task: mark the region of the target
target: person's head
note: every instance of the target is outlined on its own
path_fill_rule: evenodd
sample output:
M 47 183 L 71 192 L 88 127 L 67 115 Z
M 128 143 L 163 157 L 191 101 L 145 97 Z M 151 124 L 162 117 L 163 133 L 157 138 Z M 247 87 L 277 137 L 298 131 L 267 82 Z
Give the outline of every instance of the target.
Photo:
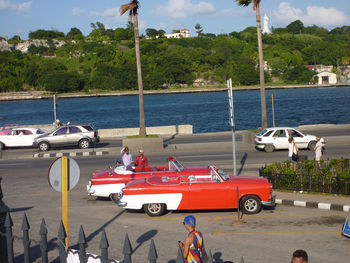
M 291 143 L 295 140 L 294 139 L 291 135 L 288 140 L 290 144 Z
M 139 156 L 142 156 L 144 154 L 144 150 L 142 149 L 140 149 L 139 152 Z
M 128 146 L 126 146 L 124 147 L 124 151 L 127 155 L 129 153 L 129 149 Z
M 318 141 L 322 138 L 320 136 L 316 136 L 316 140 Z
M 294 250 L 293 257 L 291 263 L 308 263 L 308 255 L 306 251 L 300 249 L 295 251 Z
M 116 166 L 120 166 L 121 164 L 121 160 L 117 159 L 116 162 Z
M 183 223 L 185 227 L 188 231 L 193 231 L 191 230 L 195 229 L 196 224 L 196 220 L 194 216 L 190 215 L 189 215 L 185 217 Z

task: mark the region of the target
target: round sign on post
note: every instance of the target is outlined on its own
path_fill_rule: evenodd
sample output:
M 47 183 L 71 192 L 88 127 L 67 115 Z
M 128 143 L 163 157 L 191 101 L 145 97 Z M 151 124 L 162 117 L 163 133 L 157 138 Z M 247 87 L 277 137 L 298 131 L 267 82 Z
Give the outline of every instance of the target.
M 62 158 L 57 158 L 51 165 L 48 172 L 48 181 L 50 186 L 55 190 L 59 192 L 62 192 Z M 68 166 L 67 170 L 68 174 L 68 185 L 67 189 L 68 191 L 73 189 L 77 184 L 79 180 L 80 176 L 80 170 L 79 166 L 75 160 L 71 158 L 67 158 L 67 162 Z

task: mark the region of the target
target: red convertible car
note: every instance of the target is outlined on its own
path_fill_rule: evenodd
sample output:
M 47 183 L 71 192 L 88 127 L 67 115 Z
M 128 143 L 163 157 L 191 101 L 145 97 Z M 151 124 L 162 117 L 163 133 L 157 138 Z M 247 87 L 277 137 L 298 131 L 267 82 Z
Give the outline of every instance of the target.
M 127 184 L 119 195 L 119 200 L 118 205 L 128 209 L 143 209 L 150 216 L 159 216 L 165 213 L 166 210 L 191 210 L 214 209 L 234 209 L 240 207 L 245 214 L 254 214 L 259 212 L 262 205 L 267 206 L 275 206 L 275 197 L 272 193 L 272 186 L 265 178 L 251 177 L 229 177 L 220 169 L 214 166 L 210 166 L 206 172 L 188 175 L 176 176 L 151 177 L 133 181 Z M 239 196 L 237 201 L 237 186 Z
M 115 168 L 104 171 L 96 171 L 87 186 L 87 192 L 89 196 L 102 197 L 110 197 L 112 200 L 117 201 L 116 196 L 117 193 L 121 192 L 122 188 L 129 182 L 133 180 L 146 178 L 150 177 L 175 176 L 179 176 L 194 175 L 199 174 L 208 173 L 210 167 L 208 166 L 184 167 L 180 162 L 173 157 L 169 157 L 167 166 L 151 166 L 143 168 L 137 168 L 137 167 L 132 170 L 126 170 L 124 166 L 119 166 Z

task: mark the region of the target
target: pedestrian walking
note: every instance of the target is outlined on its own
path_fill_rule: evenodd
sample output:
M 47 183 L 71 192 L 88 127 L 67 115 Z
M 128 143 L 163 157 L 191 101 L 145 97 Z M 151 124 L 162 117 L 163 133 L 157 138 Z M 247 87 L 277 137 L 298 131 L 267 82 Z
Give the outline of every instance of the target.
M 315 161 L 317 162 L 317 166 L 320 170 L 321 167 L 321 165 L 320 161 L 322 156 L 323 148 L 324 144 L 323 144 L 320 136 L 316 136 L 316 140 L 317 142 L 314 148 L 315 154 Z
M 148 160 L 146 156 L 144 154 L 144 150 L 140 149 L 139 152 L 138 156 L 136 157 L 135 164 L 136 167 L 145 168 L 147 165 L 148 167 Z
M 121 153 L 123 163 L 125 167 L 125 169 L 130 170 L 132 170 L 131 164 L 132 166 L 133 162 L 133 161 L 131 153 L 129 153 L 129 149 L 128 146 L 124 146 L 126 147 L 122 148 Z
M 291 162 L 291 167 L 295 170 L 296 170 L 296 166 L 298 159 L 298 152 L 299 150 L 294 141 L 294 139 L 291 135 L 288 140 L 289 144 L 288 149 L 289 150 L 288 155 L 289 159 Z
M 301 249 L 294 251 L 293 256 L 291 262 L 292 263 L 308 263 L 308 256 L 307 252 Z
M 180 241 L 178 241 L 178 243 L 181 249 L 185 262 L 190 263 L 203 263 L 207 262 L 207 255 L 204 248 L 204 241 L 203 236 L 200 232 L 195 229 L 196 227 L 196 220 L 194 216 L 190 215 L 184 218 L 183 224 L 189 233 L 184 242 Z

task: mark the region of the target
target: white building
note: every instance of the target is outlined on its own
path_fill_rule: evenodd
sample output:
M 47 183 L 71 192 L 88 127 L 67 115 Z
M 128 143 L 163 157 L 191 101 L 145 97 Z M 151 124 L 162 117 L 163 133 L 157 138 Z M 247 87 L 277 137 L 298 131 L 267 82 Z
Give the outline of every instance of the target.
M 319 85 L 324 84 L 336 84 L 337 82 L 337 77 L 335 73 L 327 72 L 328 71 L 324 71 L 317 74 L 318 79 L 318 83 Z
M 269 19 L 267 15 L 265 13 L 264 18 L 264 28 L 262 32 L 263 33 L 270 34 L 271 32 L 270 33 L 269 23 Z
M 167 38 L 186 38 L 190 37 L 190 33 L 188 29 L 181 29 L 180 32 L 176 33 L 165 34 L 163 35 Z

